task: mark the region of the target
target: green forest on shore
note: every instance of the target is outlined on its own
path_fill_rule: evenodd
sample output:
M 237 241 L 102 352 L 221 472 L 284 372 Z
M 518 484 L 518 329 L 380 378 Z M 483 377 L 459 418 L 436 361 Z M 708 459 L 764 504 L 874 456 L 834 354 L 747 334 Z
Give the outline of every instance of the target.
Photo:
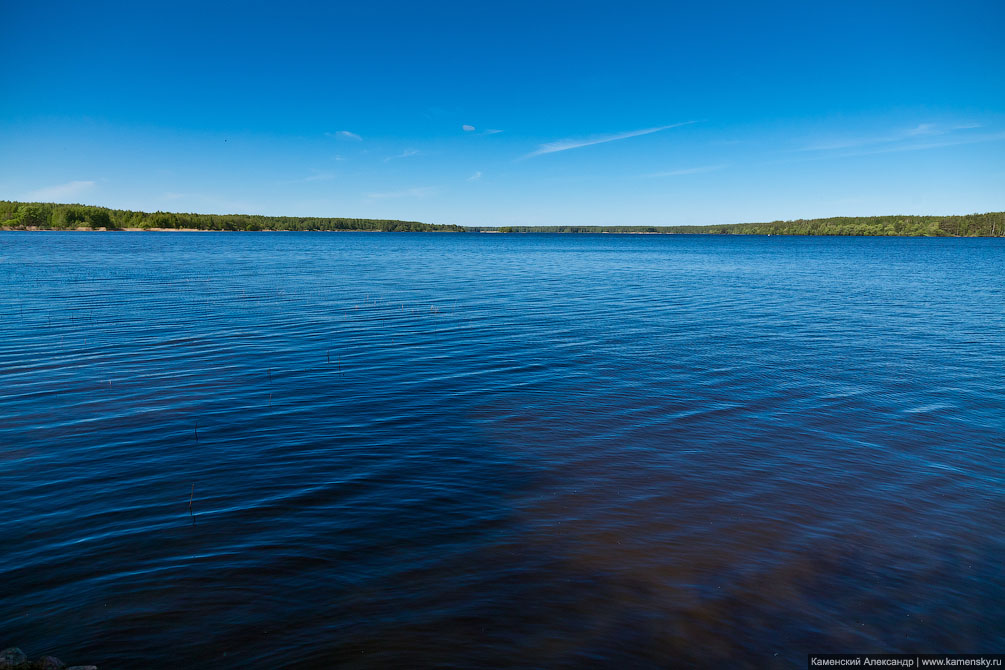
M 1005 237 L 1005 212 L 944 216 L 895 215 L 866 217 L 846 217 L 702 226 L 516 226 L 497 228 L 433 224 L 410 221 L 344 218 L 300 217 L 277 217 L 235 214 L 220 215 L 158 212 L 152 213 L 75 204 L 39 203 L 0 201 L 0 228 L 17 230 L 134 229 L 189 229 L 219 231 L 370 231 L 403 232 L 599 233 L 796 235 Z
M 493 229 L 504 233 L 543 232 L 579 233 L 718 234 L 769 235 L 896 236 L 911 236 L 996 237 L 1005 236 L 1005 212 L 946 216 L 897 215 L 862 217 L 838 217 L 755 223 L 746 223 L 700 226 L 521 226 Z M 469 230 L 490 230 L 486 228 L 469 228 Z
M 152 213 L 75 204 L 33 203 L 0 200 L 0 228 L 19 229 L 73 230 L 82 228 L 114 230 L 133 229 L 191 229 L 213 231 L 374 231 L 397 232 L 430 232 L 434 231 L 465 232 L 463 227 L 452 225 L 439 225 L 410 221 L 346 218 L 300 217 L 275 217 L 256 215 L 231 214 L 221 215 L 158 212 Z

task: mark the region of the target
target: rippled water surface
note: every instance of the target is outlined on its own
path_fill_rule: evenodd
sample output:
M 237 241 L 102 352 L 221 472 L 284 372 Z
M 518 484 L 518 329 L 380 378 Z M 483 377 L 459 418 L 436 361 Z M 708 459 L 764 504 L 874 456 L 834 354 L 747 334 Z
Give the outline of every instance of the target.
M 0 645 L 116 668 L 662 667 L 727 661 L 729 667 L 804 666 L 808 651 L 1005 651 L 1005 240 L 569 235 L 238 233 L 0 233 Z

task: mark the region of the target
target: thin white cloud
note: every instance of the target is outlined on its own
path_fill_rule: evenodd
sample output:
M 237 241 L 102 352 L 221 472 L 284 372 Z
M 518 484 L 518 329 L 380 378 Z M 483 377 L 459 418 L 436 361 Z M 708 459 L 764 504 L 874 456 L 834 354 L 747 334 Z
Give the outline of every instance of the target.
M 329 181 L 337 179 L 337 173 L 329 170 L 324 170 L 312 169 L 312 174 L 302 177 L 292 178 L 294 179 L 280 180 L 273 183 L 278 185 L 287 185 L 318 182 Z
M 1005 130 L 990 133 L 976 134 L 971 133 L 963 134 L 947 135 L 940 138 L 919 142 L 904 142 L 870 146 L 859 145 L 843 147 L 850 150 L 840 151 L 821 151 L 813 154 L 803 153 L 798 157 L 765 162 L 764 165 L 783 164 L 794 162 L 829 160 L 836 158 L 844 158 L 866 156 L 879 154 L 926 150 L 963 145 L 978 144 L 1005 141 Z M 968 129 L 982 127 L 979 124 L 963 128 Z
M 463 124 L 465 125 L 462 125 L 462 130 L 466 132 L 471 132 L 475 130 L 476 130 L 475 126 L 467 124 Z
M 340 130 L 333 133 L 329 132 L 325 132 L 325 136 L 330 137 L 337 139 L 344 139 L 356 141 L 362 141 L 362 137 L 356 133 L 346 130 Z
M 663 177 L 670 177 L 711 172 L 725 168 L 725 164 L 713 165 L 703 166 L 651 173 L 643 176 L 654 178 Z
M 323 181 L 327 181 L 335 179 L 336 175 L 332 172 L 318 172 L 316 173 L 304 178 L 303 181 L 308 182 Z
M 59 200 L 78 196 L 88 191 L 94 187 L 97 182 L 91 181 L 71 181 L 63 184 L 49 186 L 37 189 L 28 193 L 26 199 L 35 201 L 48 200 Z
M 849 138 L 834 140 L 825 140 L 809 144 L 799 148 L 798 151 L 806 151 L 810 152 L 819 151 L 830 151 L 877 144 L 895 141 L 903 138 L 881 137 L 860 137 L 858 138 Z
M 385 199 L 409 197 L 424 197 L 433 194 L 437 190 L 433 187 L 414 187 L 398 191 L 386 192 L 375 192 L 367 193 L 366 197 L 373 199 Z
M 925 137 L 945 135 L 961 130 L 967 130 L 981 127 L 980 124 L 967 123 L 947 127 L 934 123 L 922 123 L 912 128 L 908 128 L 880 136 L 870 136 L 850 137 L 831 139 L 811 143 L 798 149 L 800 151 L 831 151 L 898 143 Z
M 910 137 L 920 136 L 934 134 L 938 134 L 944 131 L 939 131 L 936 126 L 936 124 L 930 123 L 923 123 L 912 129 L 907 129 L 904 133 L 905 136 Z
M 849 152 L 838 154 L 843 157 L 847 157 L 887 153 L 910 151 L 925 150 L 953 146 L 1001 141 L 1005 140 L 1005 132 L 993 133 L 963 137 L 949 138 L 939 141 L 884 147 L 879 147 L 874 149 Z
M 564 151 L 593 145 L 621 140 L 654 133 L 673 128 L 696 123 L 693 121 L 684 122 L 628 132 L 578 139 L 564 139 L 540 145 L 538 149 L 521 158 L 530 158 L 540 155 Z
M 383 160 L 386 162 L 395 159 L 401 159 L 406 158 L 417 155 L 421 153 L 419 150 L 411 149 L 406 149 L 400 154 L 388 157 Z
M 480 134 L 485 135 L 491 135 L 500 133 L 504 132 L 503 130 L 499 129 L 487 129 Z
M 477 171 L 469 177 L 466 181 L 473 182 L 473 181 L 477 181 L 481 179 L 483 173 L 481 171 Z

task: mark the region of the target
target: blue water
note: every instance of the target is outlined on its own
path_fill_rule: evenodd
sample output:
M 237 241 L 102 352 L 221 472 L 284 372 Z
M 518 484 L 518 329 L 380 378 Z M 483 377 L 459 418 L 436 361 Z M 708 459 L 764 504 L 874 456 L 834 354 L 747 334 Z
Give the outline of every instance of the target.
M 692 236 L 258 233 L 0 233 L 0 645 L 113 668 L 652 667 L 804 667 L 807 652 L 1002 652 L 1005 641 L 1005 241 L 976 239 L 819 238 Z

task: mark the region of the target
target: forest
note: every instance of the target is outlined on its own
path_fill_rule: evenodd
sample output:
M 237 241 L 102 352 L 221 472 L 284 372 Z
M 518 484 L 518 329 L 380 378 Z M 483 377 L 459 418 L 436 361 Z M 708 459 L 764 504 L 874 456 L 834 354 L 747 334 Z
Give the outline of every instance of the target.
M 497 228 L 469 228 L 469 230 L 494 230 L 505 233 L 605 233 L 696 234 L 795 235 L 874 236 L 913 236 L 996 237 L 1005 236 L 1005 212 L 947 216 L 928 216 L 900 215 L 861 217 L 843 217 L 703 226 L 517 226 Z
M 276 217 L 236 214 L 219 215 L 121 210 L 86 205 L 0 201 L 0 228 L 13 229 L 39 229 L 60 230 L 84 228 L 114 230 L 131 229 L 191 229 L 215 231 L 373 231 L 396 232 L 464 232 L 463 227 L 452 225 L 439 225 L 409 221 L 345 218 L 295 217 Z
M 498 228 L 434 224 L 410 221 L 346 218 L 302 217 L 275 217 L 256 215 L 230 214 L 222 215 L 121 210 L 87 205 L 0 201 L 0 229 L 41 230 L 103 229 L 108 230 L 139 229 L 191 229 L 217 231 L 373 231 L 396 232 L 491 232 L 514 233 L 619 233 L 789 235 L 1005 237 L 1005 212 L 944 216 L 897 215 L 864 217 L 842 217 L 702 226 L 679 225 L 671 226 L 620 225 L 616 226 L 513 226 Z

